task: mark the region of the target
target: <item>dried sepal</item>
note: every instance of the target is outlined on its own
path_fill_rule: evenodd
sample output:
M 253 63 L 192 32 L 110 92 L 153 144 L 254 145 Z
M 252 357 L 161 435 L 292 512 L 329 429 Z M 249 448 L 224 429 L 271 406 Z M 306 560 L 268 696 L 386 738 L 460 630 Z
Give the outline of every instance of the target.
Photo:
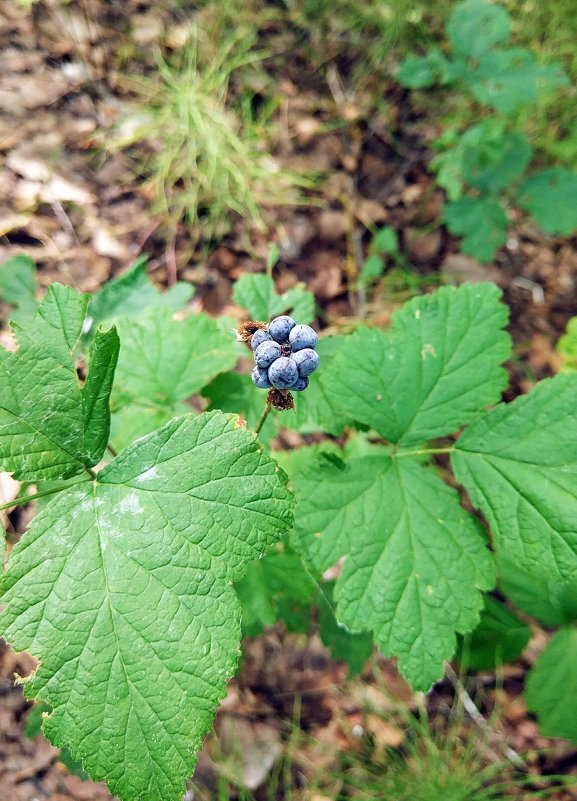
M 267 403 L 270 403 L 273 409 L 281 411 L 294 409 L 294 402 L 292 394 L 287 390 L 282 390 L 274 388 L 271 388 L 267 395 Z
M 236 330 L 237 340 L 247 343 L 250 347 L 252 336 L 258 329 L 267 329 L 267 323 L 260 321 L 250 321 L 245 323 L 244 323 Z

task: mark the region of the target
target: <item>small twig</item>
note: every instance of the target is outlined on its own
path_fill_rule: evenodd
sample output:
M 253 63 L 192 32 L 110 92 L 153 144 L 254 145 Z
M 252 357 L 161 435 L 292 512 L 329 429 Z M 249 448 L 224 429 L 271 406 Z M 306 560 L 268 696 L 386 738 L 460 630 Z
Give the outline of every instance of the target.
M 271 410 L 272 406 L 270 402 L 267 397 L 263 411 L 259 419 L 255 428 L 255 432 L 258 436 Z
M 110 443 L 107 444 L 107 449 L 111 454 L 113 457 L 117 457 L 118 455 L 118 453 Z
M 366 316 L 366 302 L 367 300 L 366 285 L 361 277 L 361 273 L 363 261 L 362 240 L 362 229 L 357 227 L 352 236 L 352 244 L 355 263 L 358 280 L 358 317 L 363 320 Z
M 177 281 L 177 272 L 176 255 L 175 251 L 176 247 L 176 234 L 167 245 L 165 255 L 167 270 L 167 283 L 169 287 L 173 286 Z
M 8 509 L 16 506 L 26 504 L 31 501 L 39 498 L 45 496 L 57 493 L 68 488 L 68 484 L 63 486 L 50 488 L 36 493 L 16 498 L 0 505 L 0 510 Z M 76 482 L 79 483 L 86 483 L 84 482 Z
M 499 737 L 495 731 L 491 728 L 449 663 L 445 663 L 445 672 L 465 710 L 477 726 L 487 735 L 493 739 L 498 741 L 498 746 L 506 758 L 517 767 L 523 770 L 527 770 L 527 766 L 524 760 L 518 753 Z
M 131 252 L 135 255 L 139 255 L 141 253 L 145 243 L 154 232 L 159 225 L 159 221 L 153 220 L 141 233 L 131 248 Z
M 81 244 L 77 235 L 74 227 L 69 217 L 61 203 L 56 200 L 49 203 L 56 217 L 62 226 L 70 235 L 78 248 Z

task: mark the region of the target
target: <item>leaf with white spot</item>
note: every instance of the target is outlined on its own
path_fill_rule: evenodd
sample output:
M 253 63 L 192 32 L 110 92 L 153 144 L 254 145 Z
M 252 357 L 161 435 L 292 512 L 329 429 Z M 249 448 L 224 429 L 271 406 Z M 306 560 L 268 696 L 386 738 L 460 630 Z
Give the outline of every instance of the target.
M 54 708 L 43 724 L 48 738 L 59 747 L 68 746 L 93 779 L 106 781 L 111 791 L 125 801 L 179 801 L 193 769 L 202 738 L 210 726 L 215 708 L 237 663 L 240 637 L 240 607 L 230 582 L 241 579 L 247 563 L 273 543 L 292 523 L 292 499 L 274 462 L 264 455 L 253 434 L 237 426 L 234 417 L 216 412 L 178 418 L 132 445 L 91 480 L 70 487 L 45 506 L 19 544 L 12 550 L 3 582 L 3 633 L 17 650 L 27 649 L 42 662 L 24 686 L 28 697 L 46 701 Z

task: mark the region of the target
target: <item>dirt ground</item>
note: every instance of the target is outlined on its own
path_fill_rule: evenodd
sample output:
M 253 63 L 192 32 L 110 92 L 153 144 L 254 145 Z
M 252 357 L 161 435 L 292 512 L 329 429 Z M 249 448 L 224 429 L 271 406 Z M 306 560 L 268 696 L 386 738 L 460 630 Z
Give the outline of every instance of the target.
M 528 389 L 536 380 L 554 374 L 560 364 L 553 348 L 568 319 L 577 312 L 577 239 L 547 238 L 525 222 L 513 220 L 509 240 L 489 267 L 459 254 L 457 241 L 444 230 L 430 227 L 438 217 L 443 199 L 426 170 L 435 131 L 398 86 L 385 84 L 383 92 L 395 112 L 393 126 L 375 111 L 363 117 L 363 98 L 342 101 L 321 81 L 288 65 L 277 76 L 284 124 L 276 153 L 283 166 L 324 172 L 307 205 L 266 210 L 267 233 L 236 219 L 229 234 L 208 256 L 189 256 L 187 231 L 180 228 L 169 242 L 163 221 L 151 212 L 151 198 L 122 155 L 109 156 L 99 142 L 99 132 L 116 119 L 126 98 L 118 72 L 116 55 L 127 36 L 144 48 L 174 21 L 150 2 L 87 0 L 64 7 L 57 1 L 40 3 L 31 14 L 7 0 L 0 7 L 0 262 L 17 253 L 30 254 L 38 264 L 40 285 L 58 281 L 89 292 L 126 268 L 140 252 L 149 254 L 151 276 L 160 286 L 187 279 L 197 285 L 196 305 L 214 315 L 230 312 L 232 283 L 244 272 L 263 271 L 269 242 L 277 242 L 281 255 L 275 274 L 280 289 L 304 280 L 323 310 L 320 327 L 359 313 L 359 298 L 349 291 L 349 278 L 360 266 L 370 238 L 366 224 L 390 225 L 399 233 L 401 247 L 424 291 L 442 281 L 492 280 L 502 287 L 511 310 L 510 330 L 516 347 L 508 398 Z M 275 629 L 247 646 L 247 658 L 218 715 L 219 747 L 226 753 L 235 730 L 242 742 L 242 757 L 235 762 L 246 785 L 256 787 L 288 745 L 283 722 L 293 720 L 298 699 L 300 727 L 317 740 L 337 748 L 355 749 L 355 726 L 361 726 L 384 745 L 400 746 L 403 731 L 366 713 L 366 692 L 377 709 L 390 710 L 390 700 L 372 675 L 345 685 L 346 666 L 330 661 L 314 635 L 307 639 Z M 106 801 L 111 798 L 104 785 L 85 782 L 67 772 L 43 737 L 25 738 L 23 728 L 29 704 L 14 683 L 14 675 L 27 675 L 34 661 L 0 646 L 0 798 L 4 801 Z M 523 756 L 531 772 L 577 773 L 577 750 L 566 742 L 540 737 L 536 722 L 527 714 L 521 695 L 525 670 L 544 643 L 546 635 L 538 629 L 524 660 L 506 668 L 501 688 L 489 674 L 477 677 L 482 712 L 500 709 L 492 748 L 499 752 L 503 741 Z M 362 313 L 385 325 L 393 309 L 407 298 L 410 289 L 399 279 L 381 282 Z M 416 702 L 389 660 L 376 662 L 387 690 L 410 705 Z M 196 780 L 208 787 L 215 786 L 216 764 L 228 764 L 222 754 L 216 759 L 212 743 L 201 756 Z M 448 680 L 433 692 L 427 704 L 438 715 L 455 696 Z M 293 753 L 295 778 L 319 757 L 304 744 Z M 346 121 L 335 131 L 319 125 L 319 108 Z M 577 798 L 576 791 L 558 791 L 558 801 Z

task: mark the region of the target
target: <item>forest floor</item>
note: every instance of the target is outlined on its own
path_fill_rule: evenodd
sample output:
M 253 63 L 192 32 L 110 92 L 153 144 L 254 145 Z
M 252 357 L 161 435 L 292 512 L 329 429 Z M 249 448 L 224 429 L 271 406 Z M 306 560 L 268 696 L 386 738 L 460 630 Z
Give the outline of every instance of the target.
M 351 271 L 358 270 L 370 239 L 366 223 L 394 227 L 411 268 L 390 270 L 362 312 L 386 327 L 392 311 L 413 293 L 447 282 L 490 280 L 500 285 L 511 311 L 510 330 L 515 347 L 508 398 L 516 396 L 560 367 L 554 345 L 577 308 L 577 240 L 545 237 L 527 223 L 513 221 L 508 242 L 489 267 L 460 254 L 457 240 L 435 225 L 443 199 L 426 169 L 435 132 L 395 83 L 381 89 L 395 115 L 395 133 L 376 111 L 366 114 L 362 98 L 342 98 L 315 74 L 299 71 L 298 59 L 281 67 L 276 76 L 282 122 L 276 155 L 283 167 L 323 173 L 304 205 L 266 209 L 267 231 L 239 219 L 207 257 L 190 256 L 186 229 L 180 226 L 168 244 L 162 218 L 154 214 L 149 193 L 123 154 L 109 155 L 98 141 L 100 132 L 115 121 L 127 99 L 120 75 L 118 54 L 128 27 L 139 48 L 147 48 L 167 21 L 151 2 L 104 3 L 92 0 L 65 8 L 56 2 L 41 3 L 31 14 L 7 0 L 0 12 L 0 262 L 22 252 L 36 259 L 41 287 L 57 281 L 91 293 L 131 264 L 137 254 L 148 253 L 151 278 L 161 287 L 182 279 L 196 284 L 195 307 L 213 314 L 241 314 L 231 301 L 232 284 L 245 272 L 263 272 L 270 242 L 277 242 L 280 254 L 274 277 L 281 291 L 302 280 L 315 295 L 321 311 L 319 326 L 358 315 L 362 299 L 348 289 Z M 293 798 L 326 800 L 332 795 L 309 790 L 318 771 L 335 776 L 333 793 L 339 793 L 339 751 L 358 752 L 366 735 L 375 749 L 401 748 L 405 736 L 398 705 L 413 710 L 421 703 L 398 676 L 392 661 L 375 657 L 362 679 L 346 682 L 346 665 L 331 661 L 315 636 L 289 635 L 276 628 L 248 644 L 242 668 L 218 714 L 216 732 L 201 755 L 195 782 L 213 790 L 223 772 L 264 798 L 262 786 L 283 755 L 296 790 Z M 42 735 L 27 739 L 23 730 L 29 704 L 14 683 L 14 675 L 27 675 L 34 661 L 0 647 L 0 799 L 7 801 L 109 801 L 107 788 L 69 774 Z M 523 659 L 496 674 L 478 674 L 469 690 L 482 713 L 493 712 L 487 759 L 505 759 L 504 743 L 521 755 L 529 771 L 577 775 L 577 750 L 566 741 L 542 737 L 521 696 L 525 673 L 548 637 L 538 628 Z M 454 703 L 455 687 L 446 679 L 426 699 L 430 717 L 446 718 Z M 455 726 L 480 742 L 488 736 L 465 711 Z M 320 124 L 328 105 L 342 119 L 339 127 Z M 577 790 L 565 789 L 550 797 L 563 801 L 577 798 Z

